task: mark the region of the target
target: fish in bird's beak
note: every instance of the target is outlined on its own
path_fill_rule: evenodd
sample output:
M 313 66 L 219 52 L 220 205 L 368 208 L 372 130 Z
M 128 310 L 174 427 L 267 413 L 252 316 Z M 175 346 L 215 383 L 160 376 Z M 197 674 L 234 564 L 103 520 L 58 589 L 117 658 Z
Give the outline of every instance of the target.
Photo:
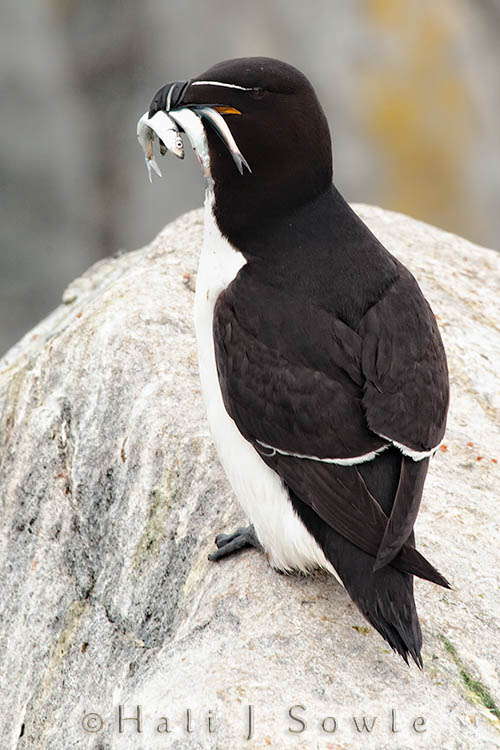
M 240 173 L 243 174 L 243 165 L 247 168 L 250 173 L 252 171 L 247 161 L 238 148 L 236 143 L 226 122 L 220 113 L 220 110 L 230 113 L 242 114 L 237 110 L 225 107 L 218 108 L 217 106 L 213 107 L 202 106 L 195 108 L 195 112 L 210 122 L 230 152 L 237 167 Z
M 152 168 L 161 177 L 161 172 L 154 157 L 153 150 L 153 144 L 156 135 L 160 142 L 160 152 L 163 156 L 167 151 L 170 151 L 179 158 L 184 158 L 184 145 L 179 131 L 175 121 L 162 111 L 158 111 L 151 119 L 146 111 L 137 124 L 137 135 L 139 142 L 143 149 L 150 182 L 152 181 Z
M 160 142 L 160 152 L 163 156 L 167 151 L 171 151 L 180 158 L 184 157 L 182 137 L 177 126 L 187 135 L 197 156 L 205 176 L 210 176 L 209 168 L 208 145 L 202 120 L 210 124 L 228 149 L 241 175 L 245 166 L 250 173 L 251 168 L 238 147 L 227 124 L 222 115 L 227 114 L 241 115 L 241 111 L 226 105 L 200 105 L 192 104 L 182 105 L 182 100 L 191 81 L 180 81 L 165 85 L 154 96 L 149 110 L 137 122 L 137 136 L 144 153 L 150 181 L 152 181 L 152 169 L 161 177 L 161 173 L 153 153 L 153 143 L 156 135 Z

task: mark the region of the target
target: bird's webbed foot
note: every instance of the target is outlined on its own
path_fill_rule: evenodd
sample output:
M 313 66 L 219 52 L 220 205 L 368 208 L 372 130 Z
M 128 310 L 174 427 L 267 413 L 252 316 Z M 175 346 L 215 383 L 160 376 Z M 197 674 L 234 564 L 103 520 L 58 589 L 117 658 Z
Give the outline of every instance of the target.
M 215 543 L 218 549 L 208 555 L 208 559 L 212 561 L 216 561 L 235 552 L 248 546 L 252 546 L 258 549 L 263 549 L 257 537 L 253 524 L 247 527 L 241 527 L 231 534 L 220 534 L 216 536 Z

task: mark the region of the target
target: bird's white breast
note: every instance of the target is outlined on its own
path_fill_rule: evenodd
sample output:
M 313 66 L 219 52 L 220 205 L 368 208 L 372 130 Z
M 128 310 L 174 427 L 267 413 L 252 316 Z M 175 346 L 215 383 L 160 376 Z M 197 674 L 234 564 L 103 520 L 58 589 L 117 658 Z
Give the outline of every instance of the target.
M 275 567 L 284 570 L 296 569 L 306 571 L 315 567 L 323 567 L 336 576 L 335 571 L 314 539 L 309 533 L 295 512 L 289 499 L 288 493 L 279 476 L 266 465 L 249 442 L 243 438 L 235 423 L 226 411 L 223 401 L 216 366 L 213 335 L 213 316 L 215 303 L 219 294 L 229 285 L 246 262 L 244 256 L 232 246 L 220 233 L 213 214 L 213 193 L 208 187 L 205 202 L 205 218 L 204 237 L 197 277 L 195 301 L 195 323 L 201 384 L 210 428 L 219 457 L 229 481 L 240 503 L 254 525 L 258 537 L 268 554 L 271 564 Z

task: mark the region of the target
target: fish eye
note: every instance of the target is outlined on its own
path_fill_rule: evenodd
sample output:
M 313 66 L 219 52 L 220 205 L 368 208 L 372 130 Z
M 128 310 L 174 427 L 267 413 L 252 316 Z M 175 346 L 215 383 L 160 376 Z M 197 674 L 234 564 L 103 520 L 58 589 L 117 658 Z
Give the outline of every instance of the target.
M 254 87 L 252 90 L 252 94 L 253 98 L 258 99 L 264 98 L 263 97 L 265 93 L 264 89 L 261 87 Z
M 175 144 L 177 148 L 182 148 L 183 146 L 183 142 L 180 138 L 176 140 Z

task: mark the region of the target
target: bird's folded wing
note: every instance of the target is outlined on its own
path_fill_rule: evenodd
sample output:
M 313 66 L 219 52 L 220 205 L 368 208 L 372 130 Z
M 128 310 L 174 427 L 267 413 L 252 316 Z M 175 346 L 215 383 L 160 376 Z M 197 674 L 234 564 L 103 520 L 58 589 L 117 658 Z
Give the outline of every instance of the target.
M 363 550 L 377 557 L 377 566 L 404 559 L 414 573 L 441 583 L 445 580 L 406 543 L 416 518 L 427 467 L 427 459 L 416 462 L 404 456 L 398 488 L 390 520 L 367 490 L 355 464 L 373 458 L 394 440 L 410 434 L 412 421 L 419 420 L 420 405 L 411 400 L 420 380 L 432 401 L 432 384 L 441 363 L 441 344 L 433 316 L 423 298 L 413 300 L 417 320 L 426 324 L 433 339 L 428 345 L 430 380 L 419 360 L 428 349 L 421 344 L 415 345 L 403 334 L 414 325 L 404 320 L 404 310 L 394 332 L 390 323 L 382 317 L 398 311 L 392 298 L 387 306 L 381 306 L 382 318 L 373 305 L 356 333 L 333 314 L 304 303 L 301 318 L 291 327 L 286 308 L 276 300 L 266 300 L 264 291 L 260 290 L 258 302 L 254 304 L 238 280 L 219 295 L 214 312 L 214 342 L 220 385 L 226 409 L 245 438 L 251 442 L 261 455 L 324 521 Z M 411 306 L 415 283 L 411 275 L 405 291 L 407 305 Z M 354 482 L 348 494 L 341 487 L 347 481 Z M 427 416 L 434 425 L 440 420 L 433 414 Z M 423 432 L 426 425 L 416 426 L 416 436 Z M 417 322 L 414 326 L 417 339 L 422 336 Z M 406 427 L 397 431 L 398 417 Z M 414 438 L 409 449 L 421 446 Z M 384 409 L 392 410 L 392 414 L 384 415 Z M 265 321 L 260 311 L 266 309 Z M 385 392 L 388 383 L 392 392 Z
M 434 315 L 411 273 L 401 266 L 399 277 L 380 301 L 368 310 L 358 326 L 358 331 L 363 341 L 362 370 L 365 381 L 363 403 L 369 428 L 375 433 L 389 439 L 417 460 L 437 447 L 444 435 L 448 405 L 448 375 L 445 353 Z
M 375 568 L 381 567 L 393 559 L 410 534 L 418 512 L 429 458 L 444 436 L 449 396 L 446 357 L 434 315 L 413 277 L 405 268 L 401 267 L 399 278 L 382 299 L 368 310 L 357 329 L 363 341 L 362 369 L 365 380 L 363 406 L 368 426 L 373 432 L 390 440 L 399 447 L 404 455 L 399 484 L 390 518 L 378 551 Z
M 361 338 L 339 320 L 320 309 L 305 305 L 301 319 L 292 323 L 279 299 L 266 299 L 266 290 L 258 289 L 258 301 L 247 297 L 244 285 L 233 282 L 218 298 L 214 312 L 214 342 L 219 379 L 226 408 L 247 440 L 256 441 L 264 451 L 266 446 L 297 455 L 344 461 L 370 455 L 388 445 L 387 441 L 368 430 L 362 406 L 364 380 L 361 370 Z

